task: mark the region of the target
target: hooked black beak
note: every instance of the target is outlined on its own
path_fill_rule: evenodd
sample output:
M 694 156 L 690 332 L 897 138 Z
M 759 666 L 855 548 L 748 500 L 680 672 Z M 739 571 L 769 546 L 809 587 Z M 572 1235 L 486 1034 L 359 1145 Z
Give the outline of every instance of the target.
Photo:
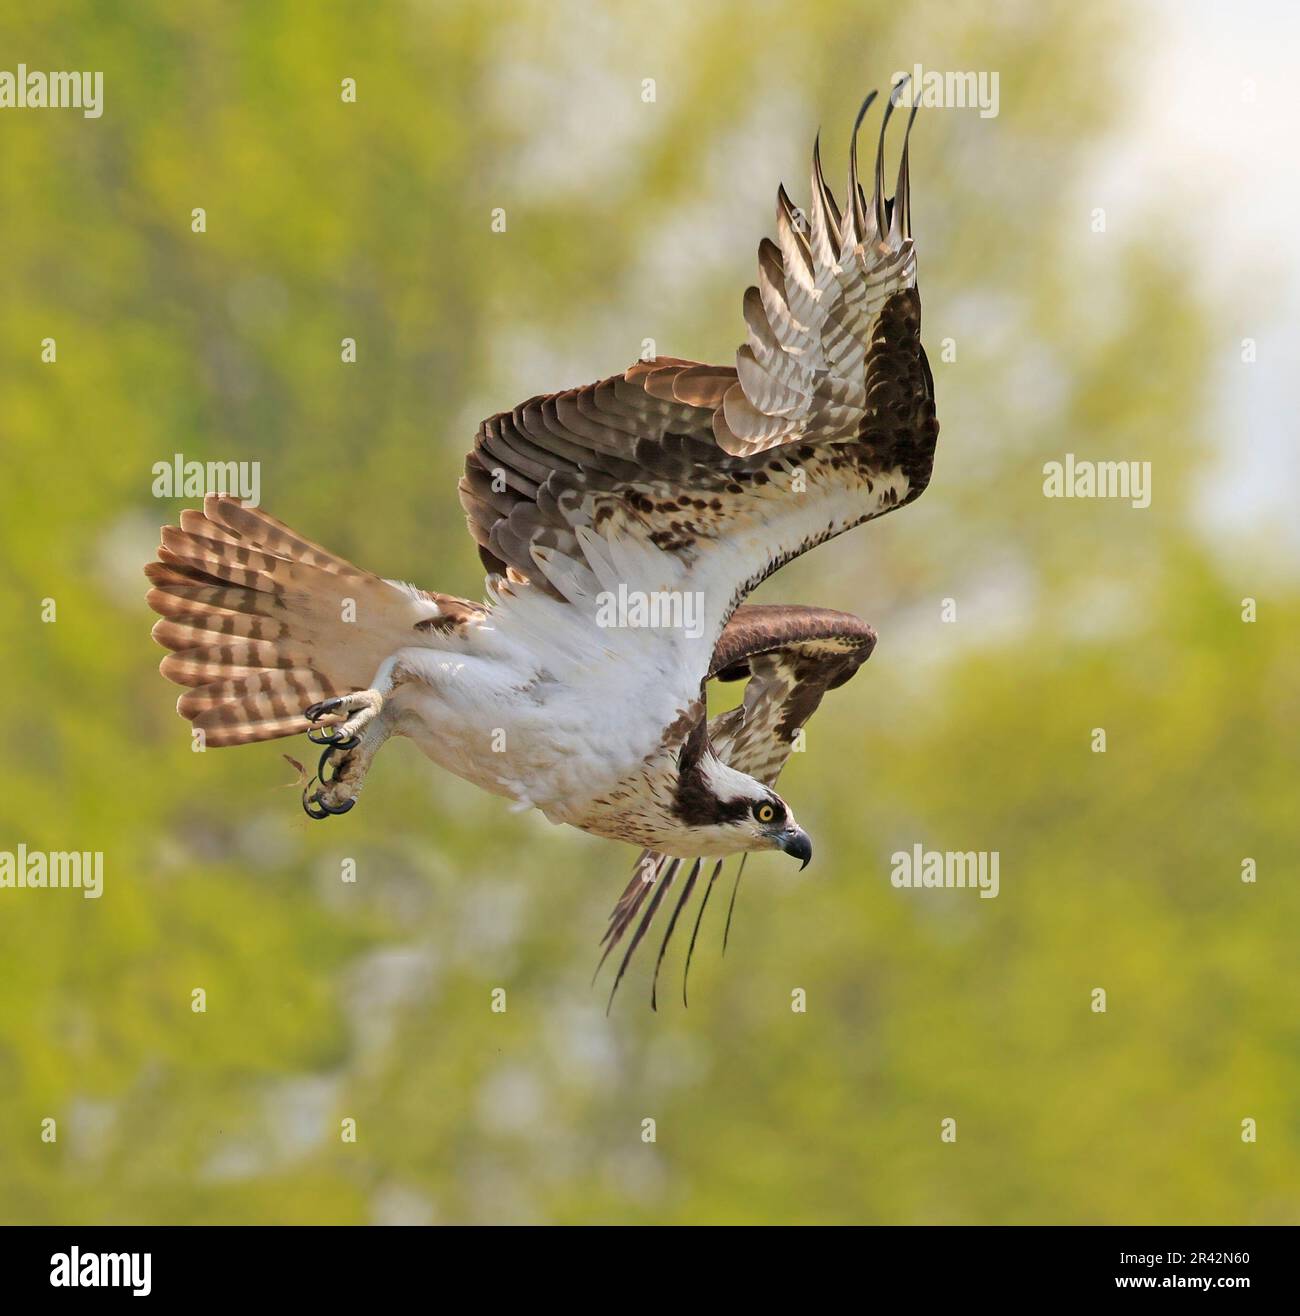
M 783 852 L 801 860 L 801 871 L 806 868 L 812 857 L 812 845 L 809 836 L 802 829 L 795 827 L 781 834 L 778 843 Z

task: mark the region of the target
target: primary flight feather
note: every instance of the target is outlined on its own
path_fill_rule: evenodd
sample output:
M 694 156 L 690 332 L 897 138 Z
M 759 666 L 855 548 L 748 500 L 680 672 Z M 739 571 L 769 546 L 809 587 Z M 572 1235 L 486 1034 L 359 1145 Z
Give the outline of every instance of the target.
M 812 844 L 774 788 L 796 736 L 828 691 L 846 682 L 871 653 L 876 636 L 859 618 L 821 608 L 743 604 L 746 595 L 784 563 L 847 529 L 913 501 L 929 483 L 937 435 L 932 376 L 922 347 L 908 186 L 908 122 L 894 197 L 884 197 L 882 152 L 897 90 L 884 107 L 871 200 L 858 182 L 856 139 L 870 96 L 855 122 L 847 198 L 841 211 L 827 185 L 815 146 L 807 217 L 778 190 L 777 241 L 760 244 L 758 282 L 743 297 L 747 336 L 731 368 L 658 356 L 591 385 L 530 399 L 483 422 L 468 457 L 459 496 L 488 575 L 485 604 L 380 578 L 330 553 L 259 509 L 216 495 L 163 531 L 156 561 L 146 566 L 165 676 L 186 688 L 177 708 L 216 747 L 302 734 L 324 747 L 318 775 L 303 794 L 307 813 L 319 819 L 351 810 L 375 754 L 391 735 L 408 736 L 441 767 L 551 819 L 643 850 L 605 936 L 606 957 L 632 928 L 614 986 L 679 875 L 659 958 L 709 858 L 693 935 L 725 856 L 778 848 L 808 863 Z M 709 720 L 705 696 L 709 681 L 749 680 L 741 705 Z

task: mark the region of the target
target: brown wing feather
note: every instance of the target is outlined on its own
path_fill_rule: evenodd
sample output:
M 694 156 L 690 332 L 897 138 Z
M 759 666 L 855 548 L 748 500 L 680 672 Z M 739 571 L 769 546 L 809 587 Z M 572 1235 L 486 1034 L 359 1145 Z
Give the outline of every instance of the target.
M 513 573 L 554 594 L 554 588 L 534 558 L 534 549 L 580 558 L 577 530 L 584 525 L 608 536 L 641 536 L 667 551 L 694 558 L 702 543 L 731 534 L 746 517 L 765 520 L 763 501 L 787 495 L 773 480 L 794 463 L 822 462 L 832 477 L 815 483 L 819 493 L 855 481 L 869 491 L 874 477 L 902 470 L 909 479 L 904 504 L 919 495 L 928 481 L 937 436 L 932 379 L 920 340 L 920 309 L 910 228 L 906 136 L 895 199 L 883 198 L 883 124 L 875 194 L 868 208 L 858 183 L 855 127 L 849 201 L 842 215 L 826 186 L 818 152 L 814 151 L 810 221 L 805 225 L 782 188 L 777 197 L 777 244 L 765 240 L 759 251 L 759 284 L 746 292 L 743 305 L 748 337 L 731 368 L 660 356 L 596 383 L 529 400 L 482 423 L 458 488 L 471 533 L 489 572 Z M 737 583 L 742 594 L 779 563 L 758 559 Z M 862 518 L 893 508 L 870 505 Z M 769 449 L 791 449 L 788 461 Z

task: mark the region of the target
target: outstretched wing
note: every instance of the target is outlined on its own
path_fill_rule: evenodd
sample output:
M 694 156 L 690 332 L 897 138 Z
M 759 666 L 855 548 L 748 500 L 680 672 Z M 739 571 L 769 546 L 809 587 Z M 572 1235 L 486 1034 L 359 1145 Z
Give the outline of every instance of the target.
M 826 609 L 784 605 L 752 605 L 737 607 L 715 648 L 708 677 L 723 682 L 749 678 L 741 704 L 709 721 L 708 736 L 713 752 L 728 765 L 774 787 L 801 731 L 828 691 L 846 683 L 871 653 L 877 640 L 873 628 L 853 615 Z M 609 1000 L 684 861 L 644 850 L 638 859 L 631 880 L 613 911 L 603 942 L 602 965 L 649 899 L 620 965 Z M 702 860 L 693 860 L 667 925 L 656 964 L 655 979 L 678 920 L 700 876 Z M 690 959 L 705 907 L 724 861 L 718 859 L 714 864 L 695 921 L 683 981 L 684 1000 Z M 652 985 L 652 1006 L 657 1002 Z
M 779 191 L 776 241 L 759 247 L 759 282 L 744 297 L 748 337 L 731 368 L 660 357 L 595 384 L 535 398 L 483 422 L 459 487 L 469 526 L 488 570 L 578 604 L 607 585 L 640 548 L 658 549 L 671 567 L 654 580 L 701 592 L 706 610 L 706 656 L 740 599 L 781 564 L 849 527 L 915 499 L 928 483 L 937 435 L 932 378 L 920 340 L 920 307 L 910 226 L 906 138 L 895 198 L 883 197 L 883 123 L 870 205 L 858 181 L 855 127 L 847 203 L 842 215 L 832 198 L 815 151 L 808 222 Z

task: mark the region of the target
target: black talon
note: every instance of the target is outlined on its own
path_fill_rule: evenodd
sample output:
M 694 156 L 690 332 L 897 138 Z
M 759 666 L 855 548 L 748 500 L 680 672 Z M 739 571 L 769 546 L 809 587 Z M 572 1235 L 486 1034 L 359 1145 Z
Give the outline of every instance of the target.
M 330 816 L 330 810 L 319 799 L 318 791 L 309 796 L 308 792 L 311 788 L 312 782 L 303 791 L 302 804 L 305 812 L 310 819 L 320 820 Z M 321 812 L 313 812 L 312 806 L 314 803 Z
M 331 806 L 320 798 L 319 790 L 309 795 L 305 789 L 302 802 L 307 816 L 315 820 L 321 820 L 327 817 L 345 814 L 353 808 L 356 802 L 355 798 L 348 800 L 339 806 Z
M 303 715 L 310 721 L 316 721 L 322 716 L 337 709 L 342 706 L 343 700 L 339 697 L 333 697 L 309 706 Z
M 332 756 L 336 749 L 349 748 L 357 742 L 352 741 L 345 745 L 329 745 L 324 749 L 318 764 L 318 777 L 323 785 L 330 785 L 339 778 L 336 770 L 327 775 L 326 770 L 327 765 L 332 769 L 336 767 Z
M 351 749 L 360 742 L 356 736 L 339 739 L 336 734 L 339 728 L 332 724 L 324 727 L 313 727 L 308 730 L 307 737 L 312 744 L 343 749 Z

